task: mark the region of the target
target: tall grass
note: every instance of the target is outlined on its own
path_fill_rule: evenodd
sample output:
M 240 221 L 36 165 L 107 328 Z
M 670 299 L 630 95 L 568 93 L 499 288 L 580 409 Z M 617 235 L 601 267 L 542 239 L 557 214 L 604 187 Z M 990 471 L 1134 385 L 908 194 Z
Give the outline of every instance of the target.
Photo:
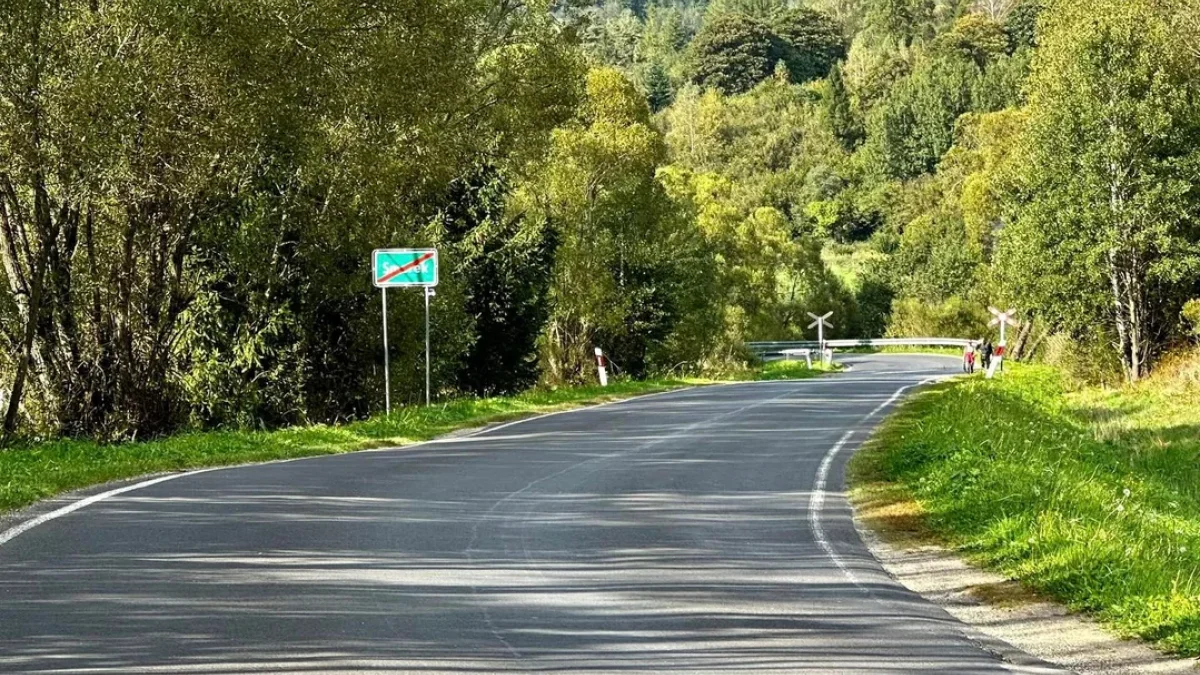
M 924 525 L 981 564 L 1001 571 L 1094 616 L 1123 634 L 1140 637 L 1182 654 L 1200 655 L 1200 389 L 1168 387 L 1166 379 L 1129 389 L 1071 391 L 1060 372 L 1046 367 L 1015 366 L 999 380 L 973 379 L 939 386 L 911 400 L 884 427 L 855 461 L 852 474 L 860 495 L 884 485 L 914 498 L 924 510 Z

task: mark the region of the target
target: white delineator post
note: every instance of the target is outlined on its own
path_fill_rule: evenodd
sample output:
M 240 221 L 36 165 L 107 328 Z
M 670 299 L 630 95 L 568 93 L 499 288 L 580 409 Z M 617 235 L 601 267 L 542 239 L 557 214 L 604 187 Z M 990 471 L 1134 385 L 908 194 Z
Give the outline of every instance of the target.
M 602 349 L 597 347 L 595 350 L 595 354 L 597 363 L 598 375 L 601 386 L 606 387 L 608 386 L 608 376 L 605 358 Z
M 987 373 L 988 378 L 994 378 L 996 372 L 1002 369 L 1003 360 L 1007 354 L 1006 326 L 1018 327 L 1020 324 L 1013 318 L 1017 312 L 1014 308 L 1003 312 L 994 307 L 988 307 L 989 312 L 995 317 L 989 322 L 990 327 L 999 325 L 1000 337 L 997 354 L 993 359 Z

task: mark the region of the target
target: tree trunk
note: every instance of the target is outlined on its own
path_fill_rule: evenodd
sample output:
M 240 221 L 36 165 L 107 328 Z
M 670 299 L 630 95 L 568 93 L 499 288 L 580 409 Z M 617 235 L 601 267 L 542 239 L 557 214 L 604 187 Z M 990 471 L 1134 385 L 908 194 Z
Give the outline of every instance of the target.
M 1022 325 L 1016 341 L 1011 351 L 1011 357 L 1015 362 L 1024 359 L 1026 347 L 1031 336 L 1036 319 L 1032 317 Z
M 28 260 L 28 273 L 29 287 L 20 350 L 3 425 L 3 436 L 8 439 L 16 429 L 25 388 L 34 354 L 34 344 L 39 326 L 43 319 L 44 289 L 50 251 L 57 237 L 53 227 L 53 217 L 49 198 L 42 175 L 38 173 L 34 180 L 34 191 L 35 199 L 33 221 L 36 235 L 34 239 L 36 250 L 35 258 Z M 6 239 L 12 239 L 15 233 L 7 228 Z M 12 267 L 19 267 L 19 261 L 13 261 Z M 24 224 L 18 223 L 18 229 Z
M 1129 356 L 1130 352 L 1130 331 L 1121 276 L 1122 276 L 1118 261 L 1118 252 L 1113 248 L 1108 254 L 1109 274 L 1112 292 L 1113 316 L 1118 337 L 1118 349 L 1128 378 L 1132 373 Z

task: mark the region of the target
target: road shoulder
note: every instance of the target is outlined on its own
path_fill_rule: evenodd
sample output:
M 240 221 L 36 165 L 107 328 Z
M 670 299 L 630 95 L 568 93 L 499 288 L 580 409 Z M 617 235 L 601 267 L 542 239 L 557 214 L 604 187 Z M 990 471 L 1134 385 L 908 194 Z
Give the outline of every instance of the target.
M 853 491 L 854 523 L 867 547 L 896 581 L 946 610 L 954 617 L 988 637 L 1006 643 L 1036 657 L 1072 670 L 1080 675 L 1195 674 L 1199 672 L 1196 660 L 1171 658 L 1138 641 L 1120 639 L 1087 618 L 1071 612 L 1066 607 L 1034 594 L 1017 582 L 973 566 L 937 541 L 922 526 L 919 506 L 883 484 L 868 484 Z

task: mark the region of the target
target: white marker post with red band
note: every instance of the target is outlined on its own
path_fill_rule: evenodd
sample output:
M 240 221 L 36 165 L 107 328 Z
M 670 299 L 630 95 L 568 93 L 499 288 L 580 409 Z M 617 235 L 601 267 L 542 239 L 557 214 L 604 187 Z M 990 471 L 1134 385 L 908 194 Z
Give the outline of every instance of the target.
M 601 348 L 596 347 L 595 350 L 599 380 L 602 387 L 608 387 L 608 382 L 607 361 Z
M 1006 330 L 1007 326 L 1019 327 L 1020 323 L 1013 319 L 1017 311 L 1013 308 L 1003 312 L 994 307 L 988 307 L 989 312 L 995 317 L 989 322 L 990 326 L 1000 325 L 1000 339 L 997 347 L 997 351 L 987 372 L 986 377 L 990 379 L 994 377 L 997 371 L 1003 369 L 1003 361 L 1006 355 L 1007 349 Z

